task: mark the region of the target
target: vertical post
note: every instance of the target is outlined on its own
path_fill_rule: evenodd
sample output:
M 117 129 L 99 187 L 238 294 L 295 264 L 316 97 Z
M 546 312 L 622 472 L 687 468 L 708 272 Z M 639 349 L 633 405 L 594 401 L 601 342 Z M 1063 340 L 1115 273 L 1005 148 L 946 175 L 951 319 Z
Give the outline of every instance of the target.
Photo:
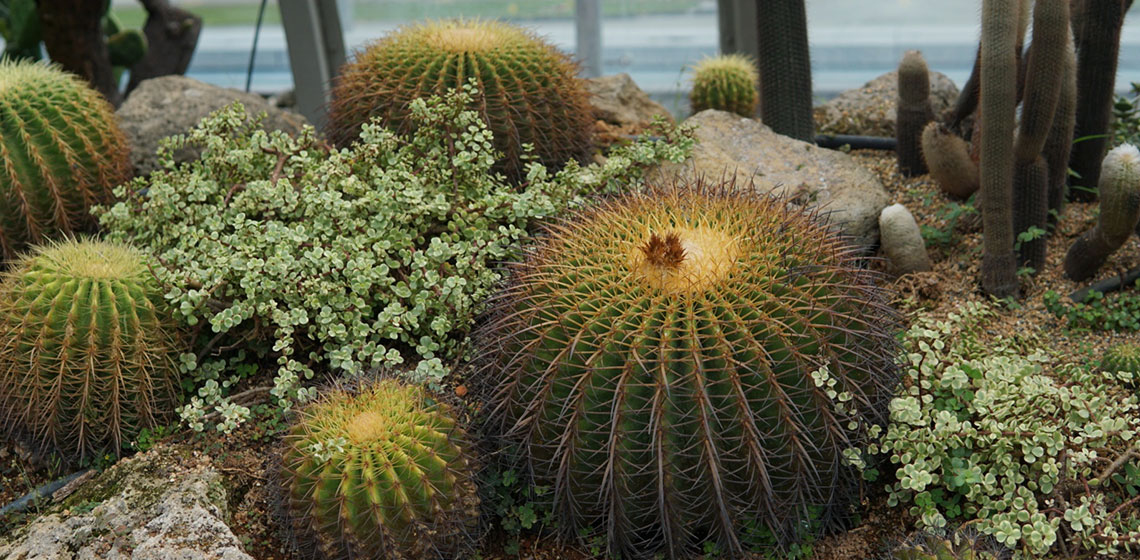
M 576 0 L 576 44 L 577 56 L 582 65 L 583 72 L 586 77 L 597 77 L 602 75 L 601 14 L 600 0 Z
M 345 60 L 344 39 L 336 0 L 279 0 L 279 4 L 294 82 L 298 110 L 318 128 L 324 128 L 331 80 Z
M 719 47 L 722 54 L 741 53 L 750 56 L 756 61 L 759 57 L 759 46 L 756 23 L 757 19 L 756 1 L 752 0 L 718 0 L 717 12 L 719 36 Z

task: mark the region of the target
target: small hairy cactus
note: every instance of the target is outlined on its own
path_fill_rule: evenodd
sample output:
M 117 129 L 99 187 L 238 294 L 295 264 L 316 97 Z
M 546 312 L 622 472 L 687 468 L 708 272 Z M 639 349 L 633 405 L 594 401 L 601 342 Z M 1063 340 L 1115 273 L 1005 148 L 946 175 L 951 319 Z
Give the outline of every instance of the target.
M 302 411 L 300 419 L 284 438 L 282 474 L 288 508 L 297 536 L 323 556 L 333 558 L 461 558 L 469 543 L 468 534 L 478 526 L 478 500 L 471 474 L 472 465 L 461 430 L 445 405 L 435 402 L 420 386 L 405 384 L 392 378 L 368 382 L 358 389 L 337 388 Z
M 104 242 L 71 240 L 38 249 L 15 263 L 0 284 L 0 424 L 7 427 L 9 433 L 25 437 L 43 451 L 59 450 L 69 460 L 119 452 L 120 447 L 144 428 L 152 428 L 170 421 L 180 395 L 176 354 L 181 350 L 174 326 L 164 309 L 162 294 L 141 253 L 125 245 Z
M 748 118 L 755 116 L 758 102 L 758 85 L 759 75 L 754 62 L 749 57 L 739 54 L 728 54 L 704 59 L 694 67 L 693 87 L 690 94 L 690 98 L 693 114 L 708 109 L 713 109 L 732 112 Z
M 930 100 L 930 89 L 928 68 L 920 52 L 916 50 L 906 51 L 898 69 L 898 98 L 896 112 L 897 118 L 896 135 L 897 139 L 896 150 L 900 172 L 907 176 L 920 175 L 928 171 L 922 156 L 921 139 L 924 127 L 933 119 L 933 110 Z
M 1064 269 L 1067 276 L 1076 281 L 1084 280 L 1094 275 L 1105 262 L 1130 236 L 1140 220 L 1140 150 L 1129 144 L 1124 144 L 1112 150 L 1105 156 L 1100 177 L 1099 193 L 1101 198 L 1100 212 L 1096 226 L 1082 234 L 1069 249 L 1064 262 Z
M 928 123 L 922 133 L 922 153 L 931 175 L 935 179 L 942 191 L 953 198 L 966 199 L 979 189 L 979 173 L 977 164 L 970 155 L 970 148 L 966 141 L 938 122 Z
M 13 259 L 27 246 L 59 235 L 93 231 L 96 221 L 90 214 L 90 206 L 111 201 L 111 189 L 129 177 L 128 150 L 124 136 L 115 122 L 113 109 L 101 96 L 76 77 L 51 66 L 29 62 L 0 61 L 0 118 L 5 130 L 0 148 L 3 170 L 0 174 L 0 258 Z
M 628 557 L 684 557 L 704 541 L 714 542 L 727 557 L 740 558 L 759 529 L 768 529 L 784 543 L 796 537 L 816 507 L 832 520 L 859 481 L 849 462 L 871 424 L 882 422 L 897 375 L 893 362 L 896 313 L 885 304 L 875 275 L 857 265 L 856 252 L 812 216 L 788 209 L 784 201 L 729 186 L 696 185 L 659 189 L 613 199 L 551 227 L 525 261 L 511 268 L 512 285 L 495 302 L 491 318 L 478 333 L 478 363 L 471 378 L 484 382 L 490 430 L 523 454 L 534 484 L 550 487 L 553 512 L 561 528 L 571 535 L 604 538 L 611 553 Z
M 1140 344 L 1124 342 L 1116 344 L 1108 348 L 1103 355 L 1101 361 L 1101 368 L 1106 371 L 1113 372 L 1128 372 L 1135 376 L 1140 375 Z
M 398 133 L 407 133 L 416 125 L 409 117 L 411 100 L 460 88 L 473 79 L 482 94 L 473 105 L 494 135 L 494 147 L 504 155 L 497 168 L 515 181 L 525 175 L 523 144 L 532 144 L 538 161 L 549 167 L 560 167 L 569 160 L 584 159 L 592 149 L 593 122 L 583 81 L 576 77 L 577 67 L 567 56 L 522 28 L 495 21 L 449 20 L 404 26 L 361 51 L 354 62 L 343 67 L 333 89 L 327 134 L 336 145 L 344 148 L 359 136 L 360 127 L 374 117 Z

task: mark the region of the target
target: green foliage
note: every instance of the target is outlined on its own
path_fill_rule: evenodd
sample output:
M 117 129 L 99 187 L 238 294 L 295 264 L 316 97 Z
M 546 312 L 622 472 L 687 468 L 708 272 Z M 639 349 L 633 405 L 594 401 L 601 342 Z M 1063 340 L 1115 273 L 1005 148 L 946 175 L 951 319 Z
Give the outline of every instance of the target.
M 939 220 L 945 224 L 940 228 L 924 224 L 920 228 L 921 234 L 926 246 L 947 249 L 955 245 L 957 241 L 956 231 L 960 222 L 965 216 L 977 214 L 973 195 L 966 202 L 951 202 L 940 208 L 935 214 Z
M 515 556 L 519 553 L 520 537 L 524 531 L 539 530 L 554 526 L 553 511 L 543 500 L 552 489 L 548 486 L 534 486 L 522 483 L 517 470 L 488 467 L 483 473 L 480 486 L 486 507 L 500 522 L 500 526 L 507 536 L 507 541 L 503 551 Z
M 550 44 L 521 28 L 494 20 L 459 20 L 436 21 L 402 27 L 367 47 L 339 72 L 331 97 L 327 135 L 338 146 L 345 147 L 358 137 L 362 125 L 377 117 L 382 124 L 402 134 L 410 133 L 417 125 L 410 106 L 412 100 L 458 88 L 473 80 L 481 92 L 472 105 L 492 132 L 499 162 L 497 168 L 514 181 L 525 179 L 527 159 L 536 159 L 548 167 L 559 168 L 570 160 L 584 161 L 593 151 L 593 119 L 584 82 L 576 76 L 577 69 L 571 59 Z M 533 146 L 533 153 L 527 155 L 525 145 Z
M 350 374 L 411 359 L 418 362 L 411 375 L 418 380 L 438 381 L 446 372 L 444 361 L 455 357 L 477 312 L 499 278 L 491 263 L 515 256 L 516 244 L 533 220 L 558 213 L 586 193 L 627 189 L 649 165 L 663 159 L 682 160 L 693 142 L 673 129 L 657 140 L 637 142 L 615 149 L 604 164 L 570 165 L 552 177 L 539 163 L 527 167 L 527 183 L 519 189 L 489 171 L 495 158 L 490 134 L 474 112 L 463 109 L 472 99 L 470 91 L 412 103 L 413 117 L 419 125 L 412 137 L 400 137 L 375 125 L 365 125 L 360 143 L 330 152 L 308 129 L 295 139 L 284 133 L 265 134 L 248 121 L 241 107 L 231 107 L 205 120 L 196 130 L 162 148 L 166 169 L 116 190 L 122 202 L 96 211 L 111 238 L 128 239 L 157 257 L 155 272 L 180 319 L 218 339 L 217 347 L 241 347 L 256 356 L 276 355 L 278 367 L 273 393 L 285 407 L 314 393 L 299 386 L 318 362 Z M 248 410 L 223 398 L 243 373 L 234 369 L 245 361 L 226 356 L 201 362 L 185 355 L 183 367 L 194 374 L 199 393 L 181 413 L 198 430 L 208 407 L 225 418 L 219 428 L 230 429 L 248 415 Z M 186 142 L 204 147 L 202 159 L 176 168 L 169 154 Z M 198 354 L 212 355 L 209 345 Z
M 920 527 L 941 528 L 952 522 L 971 522 L 973 528 L 1025 556 L 1044 555 L 1063 537 L 1069 546 L 1109 555 L 1136 548 L 1130 544 L 1140 532 L 1140 518 L 1121 487 L 1108 481 L 1123 465 L 1136 463 L 1130 448 L 1140 426 L 1140 400 L 1121 388 L 1115 376 L 1076 367 L 1059 365 L 1032 340 L 1001 340 L 983 344 L 979 336 L 991 312 L 982 305 L 968 305 L 947 321 L 921 320 L 905 335 L 906 391 L 890 403 L 891 423 L 880 439 L 879 447 L 897 467 L 896 482 L 888 485 L 889 505 L 908 504 Z
M 754 60 L 738 53 L 707 58 L 699 62 L 694 68 L 693 83 L 690 97 L 692 112 L 696 113 L 708 109 L 713 109 L 732 112 L 748 118 L 755 116 L 759 97 L 757 86 L 759 77 Z
M 618 196 L 549 228 L 525 261 L 510 267 L 511 286 L 497 301 L 479 335 L 473 377 L 487 387 L 488 430 L 519 450 L 529 474 L 528 484 L 553 488 L 547 498 L 561 531 L 586 540 L 603 535 L 608 553 L 624 557 L 685 556 L 709 540 L 726 557 L 740 557 L 766 535 L 783 546 L 803 537 L 815 507 L 823 520 L 844 516 L 844 498 L 860 483 L 848 460 L 862 444 L 867 425 L 885 420 L 885 406 L 897 381 L 894 362 L 896 313 L 886 305 L 875 275 L 860 267 L 853 251 L 812 216 L 787 208 L 783 201 L 724 185 L 698 184 Z
M 42 451 L 60 450 L 66 460 L 84 460 L 104 454 L 117 455 L 121 448 L 145 430 L 154 429 L 171 420 L 179 397 L 176 355 L 182 349 L 159 288 L 150 275 L 145 258 L 139 252 L 121 244 L 81 241 L 67 241 L 40 249 L 17 262 L 0 285 L 0 419 L 8 432 L 27 437 Z
M 115 120 L 113 110 L 100 95 L 76 77 L 54 67 L 30 62 L 0 61 L 0 118 L 5 130 L 0 147 L 0 260 L 13 259 L 28 246 L 50 238 L 93 230 L 96 223 L 89 211 L 91 205 L 111 200 L 111 188 L 129 177 L 128 146 Z
M 1109 295 L 1091 289 L 1083 302 L 1072 303 L 1051 289 L 1043 295 L 1043 302 L 1047 310 L 1066 320 L 1066 326 L 1071 329 L 1086 330 L 1140 331 L 1140 293 L 1134 290 L 1128 290 Z M 1133 287 L 1140 290 L 1140 280 Z
M 1113 131 L 1112 146 L 1127 144 L 1140 145 L 1140 83 L 1132 82 L 1130 91 L 1127 95 L 1117 96 L 1113 108 Z
M 301 417 L 284 438 L 282 474 L 288 508 L 297 536 L 327 557 L 398 558 L 461 558 L 472 542 L 469 537 L 478 526 L 479 503 L 472 475 L 473 464 L 462 432 L 446 406 L 437 402 L 420 387 L 389 378 L 367 383 L 354 390 L 338 388 L 302 410 Z

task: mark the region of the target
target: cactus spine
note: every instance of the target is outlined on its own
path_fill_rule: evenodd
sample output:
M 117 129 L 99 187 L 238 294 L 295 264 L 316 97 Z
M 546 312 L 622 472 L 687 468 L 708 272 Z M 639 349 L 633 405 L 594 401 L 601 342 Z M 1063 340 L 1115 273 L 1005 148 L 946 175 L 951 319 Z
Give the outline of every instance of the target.
M 1099 184 L 1099 175 L 1108 140 L 1104 135 L 1109 132 L 1120 39 L 1126 4 L 1124 0 L 1090 0 L 1077 3 L 1079 25 L 1074 28 L 1077 54 L 1077 81 L 1080 85 L 1076 109 L 1075 134 L 1086 139 L 1072 146 L 1070 166 L 1078 176 L 1071 180 L 1082 186 L 1084 190 L 1072 189 L 1069 194 L 1075 199 L 1090 200 L 1097 195 L 1089 190 Z
M 927 172 L 927 167 L 922 157 L 921 144 L 923 129 L 934 117 L 930 97 L 929 71 L 920 51 L 911 50 L 905 53 L 898 68 L 898 99 L 896 112 L 897 118 L 896 134 L 897 140 L 896 149 L 899 168 L 903 175 L 910 176 L 920 175 Z
M 473 464 L 457 423 L 445 405 L 434 402 L 421 387 L 404 384 L 394 379 L 382 379 L 352 391 L 339 387 L 303 410 L 300 418 L 284 439 L 282 474 L 288 508 L 298 537 L 325 557 L 425 559 L 462 558 L 470 543 L 467 535 L 478 525 L 478 501 L 471 475 Z
M 922 136 L 922 150 L 924 159 L 929 168 L 929 172 L 936 181 L 943 192 L 952 197 L 965 200 L 979 189 L 979 173 L 977 164 L 972 158 L 969 152 L 970 148 L 964 140 L 939 123 L 931 122 L 924 128 Z
M 1127 372 L 1133 374 L 1133 383 L 1140 381 L 1136 376 L 1140 376 L 1140 344 L 1126 342 L 1115 344 L 1107 349 L 1103 355 L 1100 364 L 1102 370 L 1115 373 L 1120 372 Z
M 112 187 L 129 177 L 128 150 L 124 136 L 117 126 L 112 109 L 102 97 L 77 78 L 54 67 L 28 62 L 0 61 L 0 118 L 4 132 L 0 147 L 0 258 L 12 259 L 27 246 L 63 234 L 74 234 L 93 230 L 97 221 L 89 213 L 90 206 L 110 201 Z
M 0 284 L 0 419 L 10 434 L 26 437 L 41 451 L 60 450 L 66 460 L 96 457 L 104 453 L 117 454 L 122 445 L 144 428 L 153 428 L 171 420 L 179 394 L 178 370 L 174 357 L 181 349 L 175 329 L 163 306 L 162 291 L 153 279 L 141 254 L 125 245 L 102 242 L 70 240 L 36 250 L 16 263 Z
M 759 75 L 754 62 L 746 56 L 738 53 L 703 59 L 694 68 L 693 86 L 690 95 L 692 112 L 696 113 L 708 109 L 713 109 L 732 112 L 750 118 L 755 116 L 758 102 L 758 85 Z
M 570 535 L 604 536 L 610 553 L 628 557 L 685 557 L 705 539 L 717 543 L 722 553 L 736 559 L 749 549 L 747 527 L 764 526 L 786 542 L 802 530 L 810 508 L 821 507 L 826 519 L 841 512 L 843 500 L 859 483 L 843 457 L 847 448 L 862 446 L 862 427 L 881 421 L 898 376 L 892 361 L 896 313 L 885 305 L 873 274 L 857 266 L 856 253 L 812 217 L 788 208 L 784 201 L 727 185 L 697 186 L 623 195 L 552 226 L 526 260 L 512 267 L 513 284 L 495 302 L 491 318 L 477 333 L 477 366 L 471 378 L 488 386 L 489 431 L 521 450 L 535 485 L 547 485 L 558 525 Z
M 1064 265 L 1066 275 L 1076 281 L 1084 280 L 1094 275 L 1105 262 L 1130 236 L 1140 220 L 1140 153 L 1135 146 L 1124 144 L 1114 149 L 1105 157 L 1100 175 L 1101 179 L 1099 189 L 1101 200 L 1098 224 L 1080 236 L 1069 249 Z
M 757 3 L 757 24 L 761 93 L 761 121 L 778 133 L 807 142 L 814 141 L 814 122 L 812 112 L 812 94 L 810 56 L 805 4 L 803 0 L 764 0 Z

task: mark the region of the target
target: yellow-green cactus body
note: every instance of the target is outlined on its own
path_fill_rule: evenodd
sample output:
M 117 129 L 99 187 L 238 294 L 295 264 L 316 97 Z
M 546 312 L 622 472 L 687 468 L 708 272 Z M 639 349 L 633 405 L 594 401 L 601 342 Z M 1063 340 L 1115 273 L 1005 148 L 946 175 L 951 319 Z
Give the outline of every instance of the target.
M 708 109 L 713 109 L 732 112 L 747 117 L 753 117 L 756 112 L 759 98 L 758 89 L 759 74 L 754 62 L 745 55 L 732 54 L 703 59 L 694 68 L 693 86 L 690 95 L 692 110 L 695 113 Z

